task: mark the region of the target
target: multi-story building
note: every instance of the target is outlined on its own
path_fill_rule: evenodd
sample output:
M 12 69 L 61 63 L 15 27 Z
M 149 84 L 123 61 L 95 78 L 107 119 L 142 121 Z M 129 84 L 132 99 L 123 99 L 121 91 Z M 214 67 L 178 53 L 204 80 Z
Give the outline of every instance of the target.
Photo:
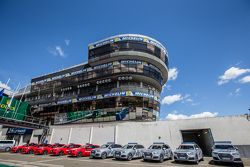
M 88 45 L 88 63 L 84 63 L 67 68 L 59 71 L 34 78 L 31 81 L 30 91 L 25 95 L 25 99 L 31 106 L 31 112 L 33 116 L 42 117 L 56 124 L 74 122 L 87 122 L 125 120 L 157 120 L 160 109 L 160 96 L 163 85 L 167 82 L 168 76 L 168 53 L 164 46 L 156 40 L 146 36 L 134 34 L 126 34 L 114 36 Z

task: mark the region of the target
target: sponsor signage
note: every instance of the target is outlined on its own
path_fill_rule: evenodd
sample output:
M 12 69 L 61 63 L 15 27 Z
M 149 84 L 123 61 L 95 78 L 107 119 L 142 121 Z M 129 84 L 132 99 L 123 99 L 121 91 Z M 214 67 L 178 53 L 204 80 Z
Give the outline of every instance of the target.
M 159 101 L 159 98 L 157 96 L 150 94 L 137 91 L 118 91 L 120 92 L 115 92 L 103 94 L 96 95 L 83 97 L 79 97 L 76 99 L 77 98 L 71 99 L 58 101 L 57 104 L 64 104 L 80 102 L 86 101 L 97 100 L 105 98 L 115 97 L 124 96 L 133 96 L 144 97 L 156 100 L 157 101 Z M 54 105 L 56 105 L 55 103 Z M 40 104 L 39 106 L 41 106 Z
M 150 39 L 146 37 L 139 36 L 133 35 L 129 35 L 127 36 L 118 36 L 111 38 L 107 39 L 103 41 L 92 44 L 89 45 L 89 50 L 99 47 L 103 46 L 104 45 L 120 41 L 137 41 L 149 43 L 158 47 L 162 49 L 166 55 L 166 50 L 163 45 L 158 42 L 152 39 Z
M 65 77 L 67 77 L 83 73 L 87 71 L 87 69 L 84 69 L 76 71 L 73 72 L 60 75 L 52 77 L 53 78 L 46 78 L 46 79 L 35 82 L 33 83 L 37 84 L 51 81 L 64 78 Z
M 8 128 L 6 135 L 21 135 L 28 134 L 32 134 L 32 129 L 18 128 Z
M 142 61 L 134 60 L 121 60 L 121 64 L 142 64 Z

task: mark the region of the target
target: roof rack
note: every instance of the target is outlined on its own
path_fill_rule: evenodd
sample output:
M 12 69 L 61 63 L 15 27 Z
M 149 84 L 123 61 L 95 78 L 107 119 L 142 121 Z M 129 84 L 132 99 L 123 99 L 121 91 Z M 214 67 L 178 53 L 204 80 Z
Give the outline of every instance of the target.
M 115 144 L 115 142 L 107 142 L 107 144 Z
M 214 141 L 214 143 L 221 143 L 232 144 L 232 142 L 230 141 Z
M 153 142 L 153 144 L 166 144 L 163 142 Z
M 182 144 L 197 144 L 194 142 L 182 142 Z
M 130 142 L 127 144 L 139 144 L 136 142 Z

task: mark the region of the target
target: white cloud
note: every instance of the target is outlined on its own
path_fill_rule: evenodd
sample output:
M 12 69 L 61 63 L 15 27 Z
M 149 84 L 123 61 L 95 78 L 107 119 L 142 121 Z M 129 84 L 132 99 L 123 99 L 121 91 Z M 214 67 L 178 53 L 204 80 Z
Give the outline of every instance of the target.
M 219 77 L 218 85 L 221 85 L 226 83 L 230 81 L 231 80 L 235 79 L 240 76 L 246 73 L 250 72 L 250 69 L 243 69 L 235 67 L 232 67 L 230 68 L 224 72 L 224 74 L 220 76 Z
M 169 80 L 176 80 L 179 72 L 177 68 L 171 68 L 170 70 L 169 68 L 168 79 Z
M 64 40 L 66 45 L 69 46 L 70 42 L 70 40 L 66 39 Z
M 184 97 L 180 94 L 176 94 L 176 95 L 165 96 L 162 101 L 162 104 L 166 104 L 169 105 L 179 101 L 183 100 Z
M 219 114 L 216 112 L 215 113 L 209 112 L 204 112 L 200 113 L 191 115 L 185 115 L 183 114 L 171 113 L 166 116 L 167 121 L 168 120 L 172 120 L 187 119 L 200 118 L 215 117 Z
M 7 85 L 4 83 L 3 84 L 0 80 L 0 88 L 3 89 L 1 88 L 5 89 L 10 90 L 12 89 Z
M 241 88 L 238 88 L 234 91 L 229 93 L 230 96 L 239 96 L 240 94 L 240 92 Z
M 49 52 L 54 55 L 57 56 L 63 57 L 63 58 L 67 56 L 65 55 L 64 51 L 61 46 L 56 46 L 53 48 L 49 48 Z
M 250 83 L 250 75 L 246 76 L 239 80 L 240 83 Z
M 59 55 L 59 56 L 64 57 L 65 55 L 63 50 L 60 46 L 56 46 L 55 48 L 57 51 Z

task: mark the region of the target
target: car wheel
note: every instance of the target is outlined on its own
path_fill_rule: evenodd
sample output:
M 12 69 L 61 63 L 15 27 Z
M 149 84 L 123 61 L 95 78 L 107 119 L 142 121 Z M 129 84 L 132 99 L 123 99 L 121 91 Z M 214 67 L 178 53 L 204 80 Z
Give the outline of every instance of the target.
M 169 159 L 172 160 L 174 159 L 173 153 L 171 152 Z
M 49 152 L 45 150 L 43 153 L 43 155 L 47 155 L 48 153 Z
M 28 154 L 32 154 L 33 152 L 34 151 L 30 150 L 29 149 Z
M 60 151 L 59 154 L 59 156 L 63 156 L 63 151 Z
M 9 147 L 8 147 L 4 149 L 6 150 L 4 151 L 9 152 L 11 148 Z
M 78 152 L 77 155 L 77 157 L 82 157 L 82 153 L 80 152 Z
M 160 155 L 160 159 L 159 161 L 161 164 L 164 160 L 164 156 L 162 155 Z
M 105 152 L 103 153 L 102 153 L 101 157 L 102 159 L 106 159 L 107 157 L 107 153 Z
M 131 161 L 129 160 L 132 160 L 133 157 L 131 153 L 129 153 L 127 159 L 127 160 Z
M 199 160 L 198 155 L 196 155 L 196 159 L 195 163 L 198 164 L 199 164 Z
M 148 162 L 148 159 L 143 159 L 144 162 Z

